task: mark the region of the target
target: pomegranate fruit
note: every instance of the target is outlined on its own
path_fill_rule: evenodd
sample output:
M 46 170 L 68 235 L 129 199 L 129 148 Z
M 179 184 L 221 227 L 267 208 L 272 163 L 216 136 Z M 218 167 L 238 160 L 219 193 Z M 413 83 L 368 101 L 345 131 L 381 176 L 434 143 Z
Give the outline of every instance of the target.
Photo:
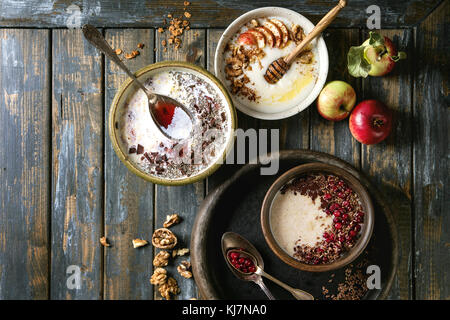
M 392 128 L 393 116 L 392 111 L 379 101 L 375 100 L 365 100 L 358 104 L 354 109 L 350 116 L 349 125 L 350 130 L 354 138 L 360 142 L 367 145 L 377 144 L 387 138 L 390 133 Z

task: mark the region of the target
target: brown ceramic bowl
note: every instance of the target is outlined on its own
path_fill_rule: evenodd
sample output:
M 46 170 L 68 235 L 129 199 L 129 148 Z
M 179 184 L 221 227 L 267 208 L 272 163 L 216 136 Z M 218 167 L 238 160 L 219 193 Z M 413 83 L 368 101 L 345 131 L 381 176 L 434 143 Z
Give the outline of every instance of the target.
M 355 260 L 365 249 L 372 235 L 374 223 L 374 208 L 370 196 L 365 188 L 353 175 L 342 169 L 332 165 L 321 163 L 310 163 L 295 167 L 286 172 L 277 179 L 272 185 L 266 194 L 263 203 L 261 211 L 261 223 L 264 236 L 266 241 L 273 252 L 284 262 L 293 267 L 304 271 L 317 272 L 323 272 L 341 268 Z M 293 179 L 308 173 L 321 173 L 336 175 L 345 181 L 359 197 L 363 208 L 365 212 L 364 221 L 360 232 L 360 237 L 352 249 L 344 253 L 338 260 L 325 264 L 312 265 L 303 263 L 295 259 L 279 246 L 272 233 L 270 223 L 270 218 L 272 203 L 273 199 L 282 187 Z

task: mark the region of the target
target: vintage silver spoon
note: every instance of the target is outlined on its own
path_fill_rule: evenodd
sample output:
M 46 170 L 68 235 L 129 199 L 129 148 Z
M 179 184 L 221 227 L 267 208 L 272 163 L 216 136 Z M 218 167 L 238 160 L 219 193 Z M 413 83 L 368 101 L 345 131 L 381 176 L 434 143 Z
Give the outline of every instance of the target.
M 195 119 L 191 112 L 183 105 L 170 97 L 150 92 L 125 65 L 104 38 L 102 34 L 92 25 L 87 24 L 81 27 L 85 38 L 99 50 L 107 56 L 127 74 L 144 92 L 148 99 L 149 111 L 154 122 L 163 135 L 172 140 L 180 140 L 188 138 L 192 132 Z M 163 113 L 167 112 L 169 106 L 174 116 L 173 110 L 175 110 L 179 125 L 180 126 L 169 126 L 163 122 Z
M 227 263 L 227 264 L 234 275 L 240 279 L 247 281 L 252 281 L 259 285 L 269 298 L 269 299 L 274 300 L 273 296 L 263 282 L 261 277 L 264 277 L 274 282 L 291 293 L 297 300 L 314 300 L 314 297 L 310 294 L 302 290 L 293 288 L 275 278 L 264 271 L 264 263 L 262 257 L 253 245 L 247 240 L 241 236 L 233 232 L 225 232 L 222 237 L 222 252 Z M 252 260 L 256 268 L 256 272 L 252 273 L 244 273 L 233 266 L 228 259 L 228 254 L 232 252 L 236 252 L 242 255 L 245 255 Z

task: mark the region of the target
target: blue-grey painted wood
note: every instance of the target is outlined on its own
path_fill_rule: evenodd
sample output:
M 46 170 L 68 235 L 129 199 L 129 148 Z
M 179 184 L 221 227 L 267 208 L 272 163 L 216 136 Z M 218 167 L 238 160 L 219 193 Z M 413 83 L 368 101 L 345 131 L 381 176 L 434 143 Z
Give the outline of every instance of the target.
M 102 272 L 102 250 L 98 240 L 102 236 L 103 210 L 103 152 L 104 120 L 102 84 L 103 76 L 102 55 L 91 45 L 85 41 L 80 30 L 53 30 L 53 61 L 52 116 L 53 127 L 52 206 L 52 216 L 51 299 L 100 299 L 102 294 L 101 276 Z M 79 267 L 81 271 L 81 285 L 79 289 L 70 289 L 66 283 L 68 277 L 67 268 L 72 265 Z
M 0 3 L 0 26 L 55 27 L 64 27 L 87 23 L 93 24 L 99 27 L 153 27 L 157 25 L 162 25 L 164 19 L 169 13 L 182 16 L 184 0 L 103 0 L 93 1 L 81 0 L 68 2 L 51 0 L 5 0 Z M 279 6 L 289 8 L 306 16 L 316 23 L 326 14 L 337 1 L 326 1 L 316 0 L 304 1 L 288 0 L 284 1 L 258 0 L 193 0 L 187 9 L 192 15 L 193 27 L 214 27 L 225 28 L 236 18 L 247 11 L 260 7 L 271 6 Z M 376 5 L 380 7 L 381 28 L 404 27 L 416 24 L 426 17 L 437 4 L 443 1 L 435 0 L 422 1 L 414 0 L 403 1 L 375 0 L 368 2 L 364 0 L 351 0 L 332 24 L 337 27 L 366 27 L 366 21 L 369 15 L 366 11 L 370 5 Z
M 197 210 L 204 197 L 205 182 L 201 181 L 190 185 L 175 187 L 171 187 L 156 185 L 155 228 L 161 228 L 168 214 L 178 213 L 182 220 L 180 224 L 171 227 L 171 229 L 176 235 L 178 239 L 177 248 L 189 248 L 190 242 L 190 235 Z M 181 37 L 182 44 L 178 51 L 169 46 L 164 53 L 164 47 L 161 43 L 163 39 L 167 39 L 167 30 L 164 34 L 156 33 L 156 61 L 171 60 L 176 60 L 187 61 L 205 67 L 205 60 L 206 30 L 192 29 L 188 31 L 185 31 Z M 197 289 L 193 279 L 186 279 L 180 276 L 176 269 L 177 265 L 183 260 L 189 260 L 189 256 L 182 256 L 172 260 L 167 269 L 168 273 L 177 280 L 181 292 L 176 299 L 188 299 L 197 297 Z M 155 298 L 160 299 L 159 291 L 155 290 Z
M 50 194 L 49 158 L 50 124 L 49 95 L 49 67 L 50 55 L 48 30 L 4 29 L 0 31 L 0 195 L 0 300 L 11 299 L 46 299 L 48 295 L 48 264 L 49 246 L 48 231 L 49 213 L 48 209 Z
M 153 228 L 153 185 L 130 172 L 115 154 L 110 141 L 109 134 L 106 129 L 105 137 L 105 235 L 112 247 L 105 248 L 104 293 L 104 299 L 153 299 L 153 289 L 149 282 L 152 271 L 152 256 L 153 252 L 151 244 L 135 250 L 132 245 L 132 240 L 137 238 L 144 239 L 150 242 Z M 137 49 L 138 43 L 143 43 L 145 48 L 139 49 L 140 55 L 133 59 L 129 60 L 124 59 L 124 62 L 133 72 L 153 62 L 154 58 L 154 29 L 108 29 L 105 33 L 106 38 L 113 48 L 120 48 L 125 54 Z M 108 125 L 110 107 L 115 94 L 123 81 L 127 79 L 127 75 L 112 62 L 106 59 L 105 64 L 105 125 Z

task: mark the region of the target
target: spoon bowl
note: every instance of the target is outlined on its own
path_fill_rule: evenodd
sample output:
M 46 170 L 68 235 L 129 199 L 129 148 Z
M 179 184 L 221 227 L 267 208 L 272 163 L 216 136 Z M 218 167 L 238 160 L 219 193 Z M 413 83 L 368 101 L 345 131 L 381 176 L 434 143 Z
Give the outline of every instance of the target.
M 176 100 L 169 97 L 151 92 L 142 82 L 138 80 L 134 74 L 129 70 L 107 42 L 101 33 L 93 25 L 85 24 L 82 28 L 83 35 L 88 41 L 107 56 L 119 67 L 143 90 L 147 97 L 149 108 L 148 107 L 152 119 L 161 133 L 169 139 L 177 141 L 189 138 L 192 134 L 193 128 L 195 124 L 195 119 L 190 110 Z
M 298 300 L 314 300 L 314 297 L 310 294 L 302 290 L 293 288 L 268 274 L 263 270 L 264 264 L 262 257 L 253 245 L 247 240 L 238 234 L 231 232 L 225 232 L 222 237 L 222 252 L 229 268 L 237 278 L 247 281 L 252 281 L 259 285 L 261 288 L 271 300 L 275 298 L 273 296 L 264 284 L 261 277 L 264 277 L 274 282 L 289 292 Z M 228 254 L 235 252 L 248 257 L 252 261 L 256 268 L 256 272 L 244 272 L 235 267 L 229 260 Z

